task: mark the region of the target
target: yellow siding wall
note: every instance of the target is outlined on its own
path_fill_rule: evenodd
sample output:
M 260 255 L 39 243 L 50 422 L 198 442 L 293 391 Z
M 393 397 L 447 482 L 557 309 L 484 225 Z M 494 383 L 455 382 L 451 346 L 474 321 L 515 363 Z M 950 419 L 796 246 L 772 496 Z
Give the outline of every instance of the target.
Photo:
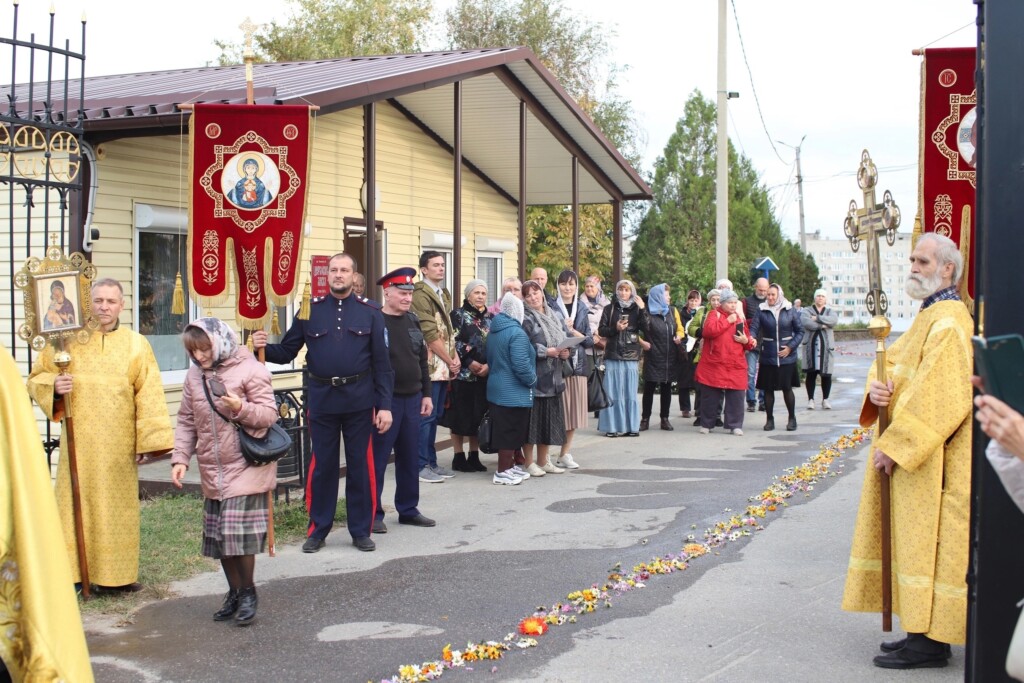
M 169 207 L 188 207 L 187 142 L 176 135 L 130 138 L 106 142 L 98 146 L 98 190 L 93 225 L 102 235 L 94 244 L 93 259 L 100 277 L 116 277 L 125 287 L 126 303 L 121 322 L 134 328 L 135 255 L 134 246 L 134 205 L 140 203 Z M 418 264 L 421 230 L 451 233 L 453 220 L 452 157 L 390 105 L 382 103 L 377 108 L 377 181 L 381 200 L 376 219 L 383 222 L 388 236 L 387 269 Z M 352 109 L 315 118 L 313 157 L 306 218 L 312 225 L 312 233 L 303 240 L 301 285 L 305 283 L 311 254 L 332 254 L 343 249 L 343 219 L 363 217 L 358 194 L 363 181 L 363 109 Z M 461 278 L 463 283 L 476 276 L 476 234 L 516 241 L 516 209 L 464 166 L 462 177 L 462 222 L 464 239 Z M 0 329 L 10 330 L 9 282 L 0 277 Z M 177 413 L 181 385 L 167 384 L 167 399 L 172 415 Z M 504 275 L 517 273 L 517 255 L 515 251 L 504 253 Z M 225 306 L 212 309 L 212 314 L 227 320 L 233 320 L 233 295 Z M 11 257 L 7 243 L 0 246 L 0 264 L 6 269 Z M 19 264 L 25 257 L 16 247 L 14 261 Z M 282 378 L 280 384 L 294 383 L 293 378 Z M 14 314 L 20 319 L 20 298 Z

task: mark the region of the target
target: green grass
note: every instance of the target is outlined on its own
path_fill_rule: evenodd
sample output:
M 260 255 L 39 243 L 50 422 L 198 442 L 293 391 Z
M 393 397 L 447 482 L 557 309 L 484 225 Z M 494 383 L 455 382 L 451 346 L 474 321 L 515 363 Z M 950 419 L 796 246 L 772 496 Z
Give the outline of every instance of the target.
M 203 512 L 203 497 L 191 494 L 169 494 L 141 501 L 141 538 L 139 580 L 145 587 L 140 593 L 117 595 L 93 595 L 92 599 L 80 602 L 83 612 L 105 614 L 118 617 L 120 623 L 129 623 L 133 612 L 146 603 L 171 597 L 170 584 L 205 572 L 219 570 L 219 563 L 201 555 Z M 282 499 L 275 502 L 274 513 L 275 542 L 278 547 L 305 539 L 309 518 L 301 499 L 287 504 Z M 334 521 L 344 523 L 346 519 L 345 500 L 339 500 Z

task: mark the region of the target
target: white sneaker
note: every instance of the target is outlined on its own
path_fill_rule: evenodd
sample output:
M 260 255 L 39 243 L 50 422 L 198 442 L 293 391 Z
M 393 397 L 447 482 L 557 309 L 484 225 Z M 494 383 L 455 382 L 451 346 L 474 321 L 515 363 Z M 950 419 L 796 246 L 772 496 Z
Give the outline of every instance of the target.
M 568 469 L 578 469 L 579 465 L 575 462 L 571 454 L 568 453 L 556 459 L 556 465 L 563 468 Z
M 807 410 L 811 410 L 811 411 L 815 410 L 815 403 L 813 399 L 812 399 L 808 401 Z M 824 403 L 823 401 L 823 405 L 824 407 Z
M 516 464 L 509 470 L 505 470 L 510 472 L 524 481 L 530 478 L 530 473 L 525 470 L 520 465 Z
M 709 428 L 702 427 L 699 429 L 699 433 L 704 434 L 709 434 L 710 432 Z
M 545 476 L 546 472 L 535 463 L 531 463 L 526 470 L 531 476 L 536 477 L 541 477 Z
M 823 399 L 822 404 L 822 408 L 825 410 L 830 410 L 833 408 L 832 407 L 828 399 Z
M 564 473 L 564 469 L 555 465 L 550 461 L 543 466 L 542 467 L 543 471 L 547 473 Z
M 492 483 L 496 485 L 517 485 L 521 483 L 523 479 L 515 474 L 513 467 L 503 472 L 496 472 L 493 476 Z
M 743 430 L 739 428 L 735 428 L 732 430 L 732 434 L 738 436 L 742 436 L 743 434 Z

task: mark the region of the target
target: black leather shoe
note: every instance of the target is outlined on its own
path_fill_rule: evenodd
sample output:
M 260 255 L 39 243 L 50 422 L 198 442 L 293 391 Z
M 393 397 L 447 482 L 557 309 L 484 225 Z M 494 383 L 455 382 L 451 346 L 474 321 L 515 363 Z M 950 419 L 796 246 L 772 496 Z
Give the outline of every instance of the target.
M 373 540 L 368 537 L 353 538 L 353 545 L 360 550 L 365 552 L 374 551 L 376 546 Z
M 647 418 L 643 418 L 640 422 L 639 432 L 640 431 L 647 431 L 649 428 L 649 419 Z
M 255 586 L 252 587 L 239 589 L 238 596 L 239 603 L 237 611 L 235 615 L 235 624 L 239 626 L 246 626 L 251 624 L 255 619 L 258 602 Z
M 794 416 L 788 419 L 786 430 L 789 431 L 795 431 L 797 428 L 797 422 Z
M 759 402 L 761 403 L 758 403 L 758 411 L 763 412 L 767 411 L 766 410 L 765 405 L 763 402 Z
M 774 418 L 768 418 L 764 427 L 764 431 L 773 431 L 775 428 Z
M 466 472 L 471 470 L 467 469 L 467 462 L 465 453 L 455 453 L 454 456 L 451 469 L 458 472 Z
M 747 412 L 751 412 L 752 413 L 757 411 L 757 404 L 754 402 L 748 402 L 747 405 Z
M 660 426 L 661 430 L 669 431 L 673 431 L 674 429 L 667 418 L 662 418 Z
M 385 534 L 388 530 L 386 525 L 383 519 L 374 519 L 372 527 L 372 533 L 377 534 Z
M 941 668 L 948 665 L 948 658 L 944 651 L 940 651 L 933 653 L 923 653 L 904 647 L 896 651 L 874 657 L 873 662 L 877 667 L 891 669 Z
M 903 648 L 907 645 L 908 639 L 909 638 L 905 637 L 898 640 L 883 642 L 879 645 L 882 652 L 889 653 L 897 651 Z M 951 658 L 952 656 L 951 646 L 947 643 L 941 643 L 943 646 L 943 651 L 946 658 Z
M 307 553 L 315 553 L 325 546 L 325 540 L 312 537 L 308 537 L 302 547 L 302 552 Z
M 639 436 L 639 432 L 627 432 L 624 436 L 631 437 L 637 437 Z
M 399 523 L 405 525 L 409 525 L 421 527 L 432 527 L 436 526 L 436 521 L 421 514 L 408 517 L 399 517 Z
M 239 603 L 239 598 L 237 590 L 232 587 L 225 597 L 221 608 L 213 616 L 213 621 L 225 621 L 232 618 L 238 609 Z

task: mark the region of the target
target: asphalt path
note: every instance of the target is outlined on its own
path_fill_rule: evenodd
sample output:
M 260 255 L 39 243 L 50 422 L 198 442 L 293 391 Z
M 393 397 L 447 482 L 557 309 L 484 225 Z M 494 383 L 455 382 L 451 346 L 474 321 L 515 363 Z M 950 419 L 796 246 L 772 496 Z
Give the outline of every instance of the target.
M 702 434 L 673 407 L 673 433 L 655 429 L 635 438 L 606 439 L 596 432 L 596 420 L 577 435 L 573 453 L 582 468 L 509 487 L 492 486 L 489 474 L 462 473 L 442 484 L 421 485 L 421 511 L 439 521 L 434 529 L 400 526 L 390 505 L 394 479 L 384 486 L 389 533 L 376 536 L 377 551 L 365 554 L 352 547 L 346 529 L 335 529 L 319 554 L 302 554 L 298 546 L 280 547 L 276 558 L 258 557 L 256 574 L 260 603 L 257 623 L 245 629 L 211 621 L 226 587 L 222 574 L 212 572 L 172 585 L 174 597 L 144 606 L 128 626 L 116 627 L 95 616 L 86 620 L 87 637 L 97 681 L 377 681 L 397 674 L 401 666 L 440 659 L 443 646 L 502 639 L 538 607 L 565 601 L 568 593 L 606 582 L 610 571 L 679 552 L 691 534 L 699 543 L 706 529 L 744 510 L 750 498 L 855 426 L 873 343 L 841 343 L 830 411 L 807 411 L 803 388 L 797 390 L 798 431 L 786 432 L 781 395 L 776 405 L 777 432 L 763 432 L 764 413 L 746 414 L 745 435 Z M 956 648 L 949 669 L 890 673 L 870 665 L 882 634 L 879 615 L 842 613 L 839 604 L 867 448 L 849 450 L 831 466 L 833 473 L 762 521 L 765 528 L 691 561 L 687 570 L 650 578 L 645 588 L 611 596 L 611 604 L 537 637 L 538 646 L 507 652 L 501 660 L 445 671 L 443 680 L 600 681 L 755 681 L 779 677 L 792 681 L 960 680 L 963 675 L 963 648 Z M 483 457 L 492 472 L 495 456 Z M 440 454 L 447 465 L 451 451 Z

